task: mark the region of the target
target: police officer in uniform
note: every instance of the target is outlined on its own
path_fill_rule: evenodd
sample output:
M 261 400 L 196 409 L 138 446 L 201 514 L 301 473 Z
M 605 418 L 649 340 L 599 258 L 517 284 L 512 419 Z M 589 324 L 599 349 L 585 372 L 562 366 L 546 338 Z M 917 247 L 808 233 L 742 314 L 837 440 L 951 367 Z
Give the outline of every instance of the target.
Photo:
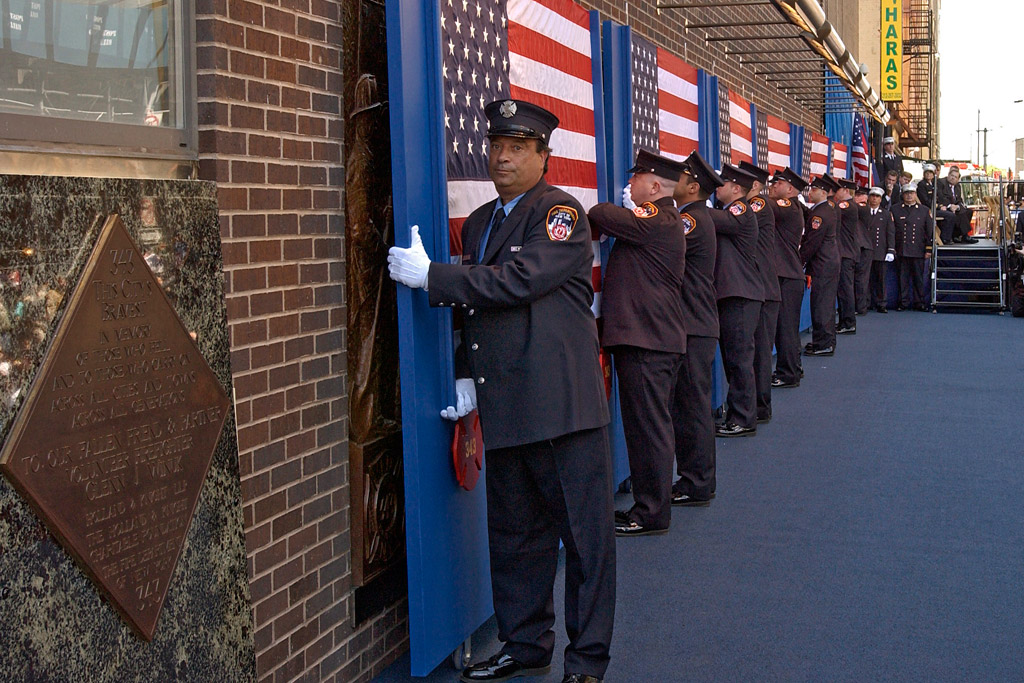
M 915 310 L 925 311 L 928 307 L 925 303 L 924 262 L 926 251 L 930 249 L 934 232 L 934 224 L 928 209 L 918 202 L 917 187 L 909 182 L 903 188 L 903 203 L 893 211 L 893 219 L 895 226 L 896 253 L 899 258 L 899 286 L 900 298 L 897 310 L 904 310 L 913 306 Z M 913 301 L 911 294 L 911 284 L 913 288 Z
M 853 193 L 856 189 L 856 183 L 848 180 L 837 180 L 839 187 L 836 192 L 835 199 L 840 219 L 838 238 L 841 261 L 838 291 L 838 308 L 839 322 L 837 334 L 856 334 L 856 318 L 855 279 L 856 269 L 860 256 L 860 251 L 857 239 L 859 216 L 858 206 L 853 200 Z
M 752 175 L 731 165 L 725 165 L 720 175 L 724 184 L 716 189 L 716 200 L 724 209 L 708 209 L 716 228 L 717 244 L 715 280 L 720 326 L 720 345 L 725 373 L 729 384 L 725 423 L 716 428 L 716 435 L 722 437 L 752 436 L 756 434 L 756 385 L 754 375 L 754 339 L 764 297 L 763 285 L 757 268 L 758 238 L 757 218 L 745 199 L 756 179 Z
M 895 229 L 891 211 L 883 205 L 887 192 L 878 186 L 870 188 L 867 206 L 861 209 L 861 218 L 871 243 L 871 265 L 869 286 L 870 294 L 870 306 L 880 313 L 887 313 L 886 275 L 886 266 L 895 260 Z
M 615 531 L 618 536 L 635 536 L 667 532 L 671 517 L 672 464 L 675 458 L 674 433 L 670 407 L 676 376 L 687 345 L 683 301 L 686 237 L 673 197 L 683 167 L 680 163 L 641 149 L 623 194 L 623 207 L 604 202 L 595 206 L 587 213 L 592 226 L 602 234 L 615 238 L 606 267 L 602 299 L 603 326 L 601 343 L 613 354 L 619 385 L 623 427 L 629 459 L 633 506 L 629 511 L 616 513 Z
M 682 294 L 687 335 L 687 350 L 678 374 L 673 401 L 673 416 L 677 473 L 681 476 L 672 487 L 672 504 L 682 506 L 707 506 L 716 493 L 716 452 L 712 400 L 712 369 L 719 336 L 719 325 L 714 278 L 717 248 L 715 229 L 705 201 L 722 184 L 722 180 L 696 151 L 683 162 L 684 168 L 675 195 L 686 240 L 686 265 Z
M 775 339 L 776 355 L 776 366 L 772 384 L 773 388 L 790 388 L 799 386 L 801 374 L 800 359 L 800 317 L 806 282 L 799 250 L 805 222 L 804 207 L 797 198 L 808 184 L 789 167 L 775 172 L 771 180 L 769 203 L 774 215 L 776 232 L 776 252 L 781 301 Z
M 821 175 L 810 183 L 809 197 L 810 207 L 800 248 L 800 255 L 805 267 L 805 272 L 812 277 L 811 294 L 812 341 L 805 348 L 805 354 L 813 356 L 830 356 L 834 354 L 836 338 L 835 308 L 840 266 L 840 260 L 836 237 L 838 213 L 835 204 L 828 199 L 828 193 L 837 189 L 830 177 Z
M 881 161 L 881 171 L 880 175 L 884 178 L 889 171 L 896 170 L 898 180 L 898 174 L 904 171 L 902 157 L 895 154 L 895 138 L 891 136 L 883 137 L 883 153 Z
M 551 133 L 558 119 L 545 109 L 524 101 L 511 99 L 489 103 L 484 111 L 489 121 L 489 171 L 499 197 L 474 210 L 462 227 L 463 263 L 430 262 L 414 225 L 412 247 L 390 249 L 389 266 L 392 278 L 410 287 L 427 289 L 430 305 L 458 307 L 465 315 L 461 344 L 456 354 L 458 405 L 441 411 L 449 419 L 469 411 L 477 399 L 487 453 L 486 489 L 492 593 L 502 651 L 462 671 L 463 681 L 495 681 L 547 672 L 554 647 L 552 590 L 558 563 L 560 537 L 565 547 L 565 619 L 570 641 L 565 651 L 565 682 L 600 681 L 606 669 L 613 625 L 616 581 L 610 453 L 606 427 L 609 421 L 592 300 L 592 240 L 585 212 L 571 195 L 544 182 Z
M 772 386 L 772 358 L 781 301 L 776 252 L 776 231 L 774 214 L 766 197 L 761 196 L 768 184 L 769 172 L 747 161 L 741 161 L 740 168 L 756 178 L 747 198 L 750 208 L 756 215 L 758 226 L 758 246 L 757 265 L 764 287 L 764 301 L 761 308 L 755 338 L 754 366 L 757 402 L 757 423 L 768 423 L 772 416 L 771 390 Z
M 869 287 L 872 258 L 872 242 L 868 235 L 867 225 L 863 218 L 869 190 L 865 187 L 857 187 L 854 200 L 858 207 L 857 247 L 858 257 L 854 277 L 855 289 L 856 315 L 862 315 L 866 314 L 870 305 L 870 292 Z

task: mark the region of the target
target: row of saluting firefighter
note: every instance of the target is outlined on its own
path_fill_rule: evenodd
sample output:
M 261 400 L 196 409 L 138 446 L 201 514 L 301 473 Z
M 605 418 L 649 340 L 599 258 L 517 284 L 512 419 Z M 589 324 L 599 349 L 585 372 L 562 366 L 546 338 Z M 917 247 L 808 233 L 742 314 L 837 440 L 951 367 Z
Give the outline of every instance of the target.
M 872 307 L 885 312 L 883 267 L 898 258 L 910 281 L 919 285 L 930 232 L 930 213 L 916 202 L 916 186 L 902 191 L 903 206 L 883 207 L 887 192 L 822 175 L 808 183 L 788 167 L 773 174 L 750 163 L 714 171 L 696 151 L 682 162 L 640 150 L 620 204 L 600 203 L 587 212 L 571 195 L 545 183 L 550 137 L 559 120 L 547 110 L 523 100 L 502 100 L 487 105 L 489 172 L 499 198 L 477 208 L 462 225 L 462 263 L 431 262 L 414 225 L 409 247 L 392 247 L 388 259 L 391 278 L 406 286 L 425 290 L 430 305 L 457 308 L 464 318 L 456 354 L 456 400 L 440 416 L 457 421 L 478 408 L 487 461 L 485 482 L 492 593 L 501 651 L 461 672 L 463 681 L 500 681 L 547 672 L 552 657 L 554 613 L 552 595 L 561 539 L 565 546 L 566 646 L 564 683 L 597 683 L 608 666 L 615 602 L 615 538 L 664 534 L 669 528 L 673 506 L 708 506 L 716 496 L 716 438 L 747 437 L 772 418 L 772 388 L 797 388 L 801 382 L 800 311 L 807 283 L 811 282 L 812 341 L 802 349 L 806 356 L 834 355 L 837 333 L 856 333 L 855 317 Z M 612 470 L 607 426 L 610 420 L 599 356 L 602 346 L 613 356 L 629 463 L 633 506 L 614 512 Z M 592 232 L 616 239 L 608 257 L 603 285 L 601 338 L 592 311 Z M 716 425 L 711 403 L 712 369 L 716 347 L 720 348 L 729 387 L 722 424 Z

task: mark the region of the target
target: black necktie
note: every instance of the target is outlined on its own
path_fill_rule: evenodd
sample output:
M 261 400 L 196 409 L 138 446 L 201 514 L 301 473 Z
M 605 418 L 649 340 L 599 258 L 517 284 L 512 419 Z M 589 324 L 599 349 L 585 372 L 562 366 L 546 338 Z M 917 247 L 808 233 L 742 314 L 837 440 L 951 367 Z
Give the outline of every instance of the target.
M 499 230 L 506 217 L 506 212 L 502 206 L 495 213 L 491 221 L 481 239 L 478 251 L 478 256 L 477 263 L 483 263 L 485 250 L 490 236 L 493 232 Z

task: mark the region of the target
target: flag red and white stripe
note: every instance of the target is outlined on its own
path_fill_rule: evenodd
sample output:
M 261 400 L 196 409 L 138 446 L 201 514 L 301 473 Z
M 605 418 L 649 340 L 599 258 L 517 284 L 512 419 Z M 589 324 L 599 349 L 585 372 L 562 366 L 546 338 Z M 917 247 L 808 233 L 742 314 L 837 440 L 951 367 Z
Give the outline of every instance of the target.
M 768 171 L 772 172 L 790 166 L 790 125 L 785 121 L 769 114 L 767 118 L 768 138 L 767 142 L 768 156 Z
M 839 143 L 832 143 L 832 176 L 843 179 L 848 178 L 848 149 L 846 145 Z
M 828 169 L 829 140 L 826 136 L 812 132 L 811 143 L 811 151 L 809 169 L 809 173 L 812 177 L 824 175 Z
M 667 157 L 679 160 L 683 159 L 698 148 L 698 70 L 666 50 L 659 47 L 657 51 L 658 87 L 658 107 L 659 141 L 660 153 Z
M 871 184 L 871 175 L 870 158 L 867 147 L 867 140 L 866 127 L 862 116 L 854 114 L 854 121 L 851 158 L 852 164 L 852 178 L 859 186 L 867 186 Z
M 742 161 L 753 163 L 752 154 L 751 103 L 730 89 L 728 93 L 729 105 L 729 123 L 731 154 L 731 163 L 736 166 Z

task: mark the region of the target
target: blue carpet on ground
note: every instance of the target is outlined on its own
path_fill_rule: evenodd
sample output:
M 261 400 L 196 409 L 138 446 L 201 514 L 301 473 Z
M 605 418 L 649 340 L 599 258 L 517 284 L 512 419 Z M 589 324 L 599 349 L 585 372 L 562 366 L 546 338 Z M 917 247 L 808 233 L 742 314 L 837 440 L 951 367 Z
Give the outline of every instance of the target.
M 759 426 L 757 437 L 718 441 L 718 497 L 709 508 L 675 509 L 668 535 L 618 540 L 618 596 L 615 633 L 607 681 L 1024 681 L 1024 322 L 1008 316 L 895 312 L 858 317 L 858 335 L 840 337 L 836 357 L 803 359 L 806 377 L 799 389 L 775 390 L 773 422 Z M 458 673 L 446 662 L 425 679 L 411 679 L 406 655 L 375 680 L 382 681 L 458 681 Z M 561 650 L 565 645 L 560 571 L 555 600 L 559 614 L 552 672 L 541 681 L 561 681 Z M 493 618 L 473 637 L 474 661 L 498 649 Z M 618 508 L 629 507 L 629 496 L 619 495 Z

